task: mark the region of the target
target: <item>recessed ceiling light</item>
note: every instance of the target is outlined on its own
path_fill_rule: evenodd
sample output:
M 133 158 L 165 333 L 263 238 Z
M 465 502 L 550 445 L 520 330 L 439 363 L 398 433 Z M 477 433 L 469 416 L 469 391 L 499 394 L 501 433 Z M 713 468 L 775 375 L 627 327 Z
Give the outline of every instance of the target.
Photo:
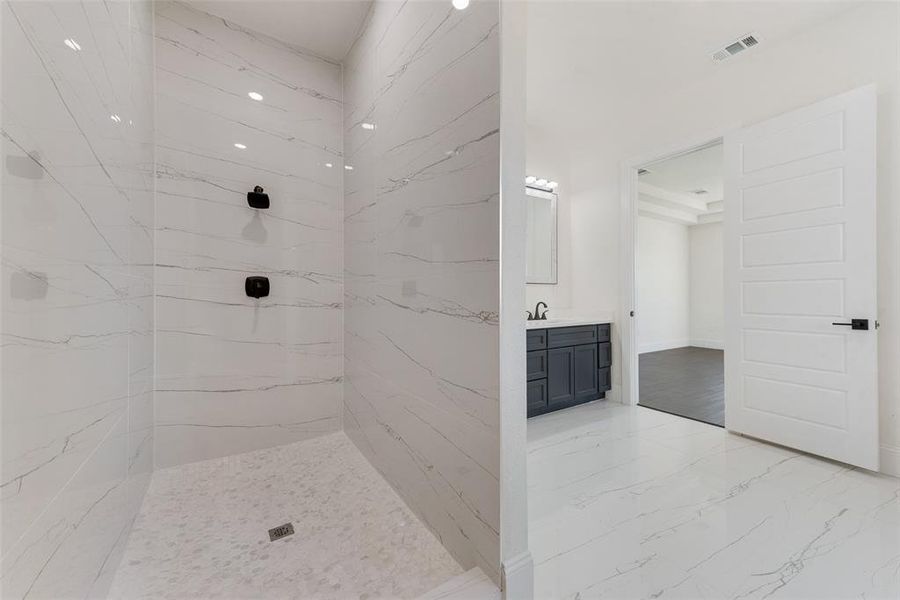
M 349 171 L 353 170 L 354 167 L 350 165 L 345 165 L 344 168 Z
M 112 114 L 114 115 L 110 115 L 111 120 L 112 120 L 117 123 L 121 122 L 121 118 L 116 114 Z
M 535 183 L 536 179 L 537 180 L 535 176 L 526 176 L 526 184 L 530 184 Z
M 247 148 L 247 146 L 241 143 L 235 143 L 234 146 L 236 148 L 243 150 Z
M 452 0 L 452 5 L 458 10 L 464 10 L 469 6 L 470 0 Z
M 333 166 L 333 164 L 329 162 L 330 163 L 325 163 L 325 166 L 328 168 L 332 168 Z
M 73 39 L 69 38 L 64 40 L 65 45 L 71 49 L 75 51 L 81 51 L 81 46 Z
M 361 127 L 366 130 L 373 130 L 376 128 L 375 124 L 366 122 L 365 122 L 361 124 Z
M 252 99 L 256 101 L 261 101 L 263 100 L 263 96 L 259 93 L 254 91 L 248 92 L 248 96 Z

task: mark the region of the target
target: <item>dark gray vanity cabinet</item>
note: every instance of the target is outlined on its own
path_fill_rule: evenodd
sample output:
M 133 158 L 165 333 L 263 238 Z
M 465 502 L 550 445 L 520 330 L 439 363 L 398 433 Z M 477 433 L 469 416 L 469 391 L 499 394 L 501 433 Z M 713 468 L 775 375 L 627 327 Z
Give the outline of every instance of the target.
M 609 368 L 611 364 L 610 324 L 601 324 L 527 330 L 527 412 L 529 417 L 572 406 L 604 397 L 610 386 Z

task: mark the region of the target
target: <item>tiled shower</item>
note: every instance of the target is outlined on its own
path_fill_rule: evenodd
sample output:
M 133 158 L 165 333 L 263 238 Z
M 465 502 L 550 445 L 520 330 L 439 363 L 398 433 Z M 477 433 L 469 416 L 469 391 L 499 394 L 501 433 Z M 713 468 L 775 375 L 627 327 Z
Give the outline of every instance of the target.
M 500 578 L 499 255 L 499 8 L 497 0 L 475 0 L 463 11 L 446 2 L 374 0 L 346 58 L 326 58 L 215 15 L 204 2 L 4 1 L 2 9 L 2 399 L 2 482 L 2 598 L 207 597 L 358 597 L 368 591 L 384 597 L 415 597 L 454 575 L 478 566 L 495 583 Z M 243 283 L 250 276 L 268 277 L 270 295 L 248 298 Z M 247 194 L 259 185 L 270 198 L 268 210 L 248 207 Z M 271 543 L 266 530 L 293 521 L 295 536 Z

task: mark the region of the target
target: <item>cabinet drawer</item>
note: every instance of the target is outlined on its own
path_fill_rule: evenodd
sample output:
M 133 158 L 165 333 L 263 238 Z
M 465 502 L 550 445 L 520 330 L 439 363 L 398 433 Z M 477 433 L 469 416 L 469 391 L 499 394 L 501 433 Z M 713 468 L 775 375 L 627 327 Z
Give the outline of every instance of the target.
M 599 392 L 602 394 L 611 389 L 610 367 L 605 367 L 598 370 L 599 388 Z
M 547 347 L 547 329 L 538 329 L 534 330 L 528 330 L 526 333 L 526 348 L 528 351 L 546 349 Z
M 597 342 L 597 325 L 590 325 L 588 326 L 582 326 L 566 327 L 549 329 L 547 339 L 547 347 L 552 349 L 561 347 L 588 344 Z
M 539 350 L 527 352 L 527 380 L 530 381 L 536 379 L 547 378 L 547 350 Z
M 597 326 L 598 332 L 598 342 L 607 342 L 611 340 L 611 324 L 602 324 Z
M 546 411 L 547 405 L 547 379 L 540 379 L 528 382 L 527 387 L 527 416 L 532 416 Z
M 608 342 L 598 344 L 598 367 L 607 367 L 611 365 L 611 344 Z

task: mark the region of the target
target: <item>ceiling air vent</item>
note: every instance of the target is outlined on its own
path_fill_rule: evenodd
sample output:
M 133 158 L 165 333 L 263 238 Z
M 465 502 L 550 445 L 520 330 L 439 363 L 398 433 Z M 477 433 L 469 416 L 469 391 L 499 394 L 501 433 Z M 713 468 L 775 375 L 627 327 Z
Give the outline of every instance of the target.
M 758 38 L 752 34 L 747 34 L 721 48 L 712 54 L 712 59 L 717 62 L 721 62 L 735 55 L 759 44 Z

